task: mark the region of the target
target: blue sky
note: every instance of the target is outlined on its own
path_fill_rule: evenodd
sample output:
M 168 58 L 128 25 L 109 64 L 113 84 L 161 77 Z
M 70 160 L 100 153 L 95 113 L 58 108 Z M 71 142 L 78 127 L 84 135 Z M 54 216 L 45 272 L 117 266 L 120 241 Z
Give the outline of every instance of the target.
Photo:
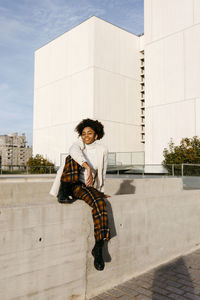
M 34 51 L 51 40 L 79 24 L 88 18 L 94 15 L 125 29 L 135 34 L 141 34 L 144 30 L 144 20 L 143 15 L 144 5 L 143 0 L 31 0 L 0 0 L 0 100 L 0 134 L 5 134 L 15 132 L 21 133 L 25 132 L 30 146 L 32 142 L 33 112 L 33 91 L 34 59 Z

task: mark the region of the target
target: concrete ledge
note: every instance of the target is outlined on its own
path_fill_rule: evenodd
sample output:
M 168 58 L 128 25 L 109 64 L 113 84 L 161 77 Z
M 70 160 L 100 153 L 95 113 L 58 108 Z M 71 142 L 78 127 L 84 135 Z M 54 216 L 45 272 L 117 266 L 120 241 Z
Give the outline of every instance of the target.
M 49 181 L 44 180 L 39 182 L 35 181 L 28 182 L 30 181 L 16 181 L 8 181 L 4 182 L 0 181 L 0 205 L 3 206 L 17 205 L 17 206 L 21 205 L 32 204 L 40 204 L 55 203 L 57 199 L 49 195 L 50 188 L 52 184 L 52 180 L 50 181 Z
M 149 194 L 147 195 L 164 194 L 162 193 L 168 194 L 182 191 L 182 179 L 180 178 L 168 178 L 162 177 L 160 178 L 138 178 L 130 179 L 124 178 L 126 179 L 118 178 L 108 178 L 106 181 L 105 187 L 106 193 L 113 195 L 134 194 Z
M 10 175 L 10 176 L 0 180 L 0 205 L 21 205 L 29 203 L 37 204 L 38 203 L 55 203 L 56 199 L 48 194 L 52 184 L 55 177 L 54 175 L 40 175 L 14 176 Z M 182 189 L 182 180 L 179 178 L 160 178 L 130 179 L 123 179 L 114 178 L 106 180 L 105 189 L 106 193 L 110 195 L 122 195 L 126 194 L 143 195 L 159 195 L 166 194 L 179 193 Z
M 31 182 L 35 181 L 40 182 L 49 181 L 53 181 L 56 175 L 57 174 L 29 174 L 25 175 L 13 174 L 8 174 L 6 175 L 0 175 L 0 182 Z
M 94 244 L 92 216 L 90 207 L 82 201 L 78 200 L 72 204 L 64 205 L 57 203 L 55 198 L 48 195 L 49 183 L 41 182 L 36 190 L 36 183 L 27 183 L 23 186 L 19 186 L 16 194 L 17 184 L 0 183 L 1 196 L 0 219 L 0 299 L 9 300 L 14 299 L 23 300 L 27 299 L 36 300 L 40 299 L 45 300 L 50 299 L 63 300 L 74 299 L 79 300 L 88 299 L 128 279 L 187 252 L 200 245 L 200 208 L 199 203 L 200 191 L 183 191 L 177 181 L 160 182 L 160 179 L 153 179 L 154 187 L 150 187 L 150 181 L 136 183 L 135 194 L 122 195 L 113 195 L 107 203 L 112 233 L 113 237 L 104 249 L 104 257 L 106 261 L 105 271 L 101 272 L 96 271 L 93 266 L 93 259 L 91 255 L 91 250 Z M 7 196 L 7 205 L 2 197 L 9 188 L 11 196 Z M 35 196 L 39 194 L 43 192 L 37 202 Z M 29 195 L 29 199 L 23 199 L 24 195 Z M 20 193 L 23 200 L 19 204 Z M 116 190 L 116 185 L 109 190 Z M 158 186 L 159 193 L 155 193 Z M 147 193 L 149 187 L 151 192 Z

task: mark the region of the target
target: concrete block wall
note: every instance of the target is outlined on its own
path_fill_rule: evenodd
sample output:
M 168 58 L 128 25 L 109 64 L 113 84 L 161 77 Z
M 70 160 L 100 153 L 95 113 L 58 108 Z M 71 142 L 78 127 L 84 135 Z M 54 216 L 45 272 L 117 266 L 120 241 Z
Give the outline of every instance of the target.
M 44 190 L 47 195 L 36 202 L 34 196 L 26 201 L 26 195 L 33 195 L 36 189 L 35 182 L 25 182 L 21 194 L 21 202 L 17 203 L 21 193 L 14 197 L 12 192 L 5 202 L 4 197 L 8 191 L 16 191 L 16 186 L 21 184 L 13 179 L 9 182 L 0 182 L 0 191 L 5 190 L 0 195 L 0 299 L 8 300 L 15 299 L 45 300 L 49 299 L 56 300 L 88 299 L 130 278 L 148 270 L 173 258 L 200 246 L 200 223 L 199 190 L 183 191 L 181 179 L 169 178 L 154 179 L 117 180 L 113 179 L 107 179 L 106 192 L 112 194 L 107 203 L 111 230 L 113 237 L 104 249 L 104 256 L 106 263 L 105 270 L 101 272 L 94 269 L 91 251 L 94 244 L 92 215 L 90 207 L 82 201 L 78 200 L 72 204 L 64 205 L 57 203 L 56 199 L 48 195 L 48 191 L 52 182 L 44 182 Z M 42 190 L 42 181 L 38 190 Z
M 17 206 L 1 208 L 1 222 L 0 229 L 1 233 L 0 262 L 1 267 L 0 278 L 0 299 L 57 299 L 84 299 L 85 291 L 86 255 L 86 241 L 85 237 L 88 226 L 84 225 L 86 221 L 87 207 L 83 209 L 84 203 L 76 203 L 76 205 L 68 207 L 59 205 L 57 204 Z

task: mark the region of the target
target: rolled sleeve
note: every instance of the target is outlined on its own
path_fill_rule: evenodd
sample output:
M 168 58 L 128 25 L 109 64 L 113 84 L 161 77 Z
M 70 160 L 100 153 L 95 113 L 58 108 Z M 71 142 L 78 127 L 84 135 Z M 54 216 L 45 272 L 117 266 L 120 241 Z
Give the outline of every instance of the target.
M 82 151 L 80 142 L 76 142 L 70 147 L 69 152 L 70 156 L 80 165 L 82 166 L 83 163 L 87 161 L 86 160 L 83 154 L 83 151 Z
M 100 191 L 103 192 L 104 192 L 104 188 L 106 176 L 107 167 L 108 157 L 108 151 L 107 148 L 104 154 L 103 168 L 102 173 L 102 184 L 100 188 Z

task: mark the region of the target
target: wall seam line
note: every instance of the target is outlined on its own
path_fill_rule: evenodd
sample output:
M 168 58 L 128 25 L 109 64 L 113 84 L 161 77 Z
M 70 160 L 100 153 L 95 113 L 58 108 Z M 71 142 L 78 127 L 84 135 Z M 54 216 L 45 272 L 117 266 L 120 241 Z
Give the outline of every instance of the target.
M 150 42 L 145 44 L 145 47 L 150 46 L 150 45 L 163 40 L 174 35 L 179 34 L 185 31 L 189 30 L 193 27 L 199 26 L 200 24 L 200 22 L 196 23 L 191 25 L 191 26 L 183 28 L 185 29 L 178 30 L 170 34 L 168 34 L 164 36 Z

